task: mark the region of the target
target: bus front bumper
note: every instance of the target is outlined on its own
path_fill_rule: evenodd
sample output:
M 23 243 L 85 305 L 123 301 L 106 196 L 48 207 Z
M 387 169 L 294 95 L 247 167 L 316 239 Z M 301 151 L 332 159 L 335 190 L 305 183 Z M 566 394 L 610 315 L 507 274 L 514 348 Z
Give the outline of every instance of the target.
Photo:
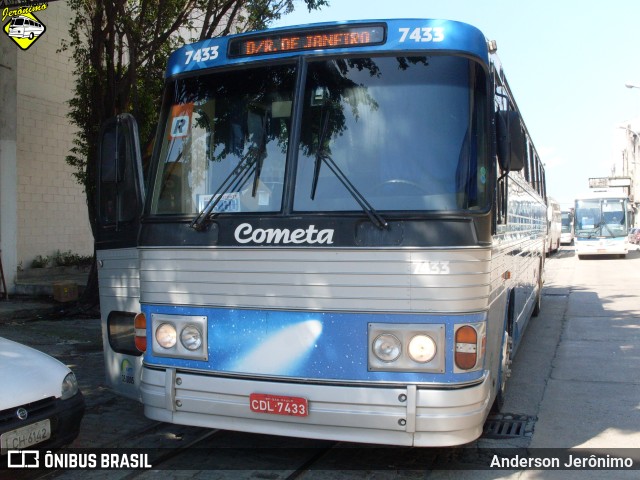
M 575 251 L 577 255 L 626 255 L 628 252 L 628 241 L 615 240 L 603 238 L 598 239 L 591 239 L 587 240 L 579 239 L 575 239 Z
M 491 378 L 486 374 L 479 383 L 458 388 L 437 388 L 412 385 L 402 386 L 346 386 L 285 383 L 212 376 L 172 369 L 153 369 L 145 366 L 142 372 L 141 392 L 146 416 L 151 419 L 172 423 L 255 433 L 341 441 L 408 446 L 448 446 L 468 443 L 480 437 L 490 407 L 491 393 Z M 308 415 L 303 417 L 266 413 L 257 413 L 251 410 L 249 398 L 252 393 L 305 398 L 308 402 Z

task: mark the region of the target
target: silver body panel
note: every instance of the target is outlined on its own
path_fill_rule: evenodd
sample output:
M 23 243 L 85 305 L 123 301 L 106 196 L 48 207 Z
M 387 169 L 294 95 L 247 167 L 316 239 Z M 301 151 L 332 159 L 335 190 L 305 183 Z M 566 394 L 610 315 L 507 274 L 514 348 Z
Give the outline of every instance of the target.
M 98 271 L 102 333 L 105 361 L 106 383 L 118 393 L 129 398 L 141 400 L 140 383 L 140 378 L 142 366 L 142 356 L 134 356 L 115 352 L 110 346 L 108 331 L 108 317 L 111 312 L 140 312 L 140 272 L 138 248 L 128 248 L 97 251 Z M 133 383 L 123 381 L 123 375 L 134 378 Z
M 411 313 L 427 314 L 487 312 L 488 329 L 501 332 L 504 324 L 507 292 L 517 286 L 521 292 L 517 295 L 519 320 L 526 321 L 531 311 L 535 295 L 539 260 L 531 251 L 543 252 L 545 238 L 525 232 L 512 233 L 498 237 L 495 248 L 443 249 L 287 249 L 237 248 L 198 249 L 190 248 L 141 249 L 141 293 L 144 303 L 232 308 Z M 146 416 L 156 420 L 217 428 L 312 438 L 399 445 L 438 446 L 469 443 L 479 436 L 495 395 L 502 335 L 488 336 L 484 376 L 478 384 L 449 386 L 443 384 L 401 385 L 397 386 L 306 384 L 294 380 L 270 382 L 268 378 L 255 379 L 214 376 L 211 372 L 177 371 L 173 368 L 143 367 L 141 389 Z M 254 413 L 249 408 L 250 393 L 305 397 L 309 402 L 310 415 L 303 418 Z M 402 395 L 408 396 L 405 402 L 398 401 Z
M 267 255 L 264 248 L 220 248 L 212 249 L 159 248 L 141 250 L 141 293 L 144 303 L 235 308 L 333 311 L 397 312 L 478 312 L 487 308 L 492 287 L 501 272 L 492 271 L 491 249 L 481 248 L 452 250 L 374 249 L 269 248 Z
M 627 255 L 629 248 L 629 244 L 627 238 L 619 238 L 615 239 L 607 238 L 599 238 L 586 240 L 577 238 L 574 243 L 576 255 Z
M 413 446 L 442 446 L 468 443 L 479 436 L 491 401 L 491 378 L 486 376 L 479 384 L 453 390 L 420 388 L 414 385 L 394 387 L 316 385 L 297 384 L 217 377 L 187 372 L 177 372 L 173 369 L 161 370 L 145 368 L 142 377 L 142 388 L 146 417 L 161 421 L 258 433 L 344 441 Z M 251 412 L 249 405 L 249 395 L 256 392 L 304 397 L 309 401 L 309 416 L 295 417 Z

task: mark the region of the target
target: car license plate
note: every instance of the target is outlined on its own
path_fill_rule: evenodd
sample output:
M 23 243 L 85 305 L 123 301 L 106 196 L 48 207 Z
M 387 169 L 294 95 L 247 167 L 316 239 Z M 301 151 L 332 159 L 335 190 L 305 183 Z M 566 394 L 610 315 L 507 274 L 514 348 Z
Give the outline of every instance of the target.
M 307 399 L 300 397 L 296 397 L 275 395 L 252 393 L 250 396 L 250 408 L 252 412 L 282 415 L 297 416 L 301 417 L 308 416 L 308 403 Z
M 0 446 L 3 453 L 8 450 L 17 449 L 23 449 L 42 442 L 50 438 L 51 434 L 50 419 L 45 419 L 5 433 L 0 436 Z

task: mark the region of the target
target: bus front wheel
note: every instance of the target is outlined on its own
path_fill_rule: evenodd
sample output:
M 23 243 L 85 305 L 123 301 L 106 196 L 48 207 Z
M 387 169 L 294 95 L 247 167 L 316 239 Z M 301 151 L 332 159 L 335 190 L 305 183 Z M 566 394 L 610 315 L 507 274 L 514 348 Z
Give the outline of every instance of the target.
M 491 412 L 496 413 L 500 412 L 504 405 L 507 381 L 511 374 L 511 368 L 512 360 L 511 360 L 513 340 L 506 330 L 503 335 L 503 340 L 502 344 L 500 370 L 498 376 L 499 384 L 494 402 L 491 408 Z

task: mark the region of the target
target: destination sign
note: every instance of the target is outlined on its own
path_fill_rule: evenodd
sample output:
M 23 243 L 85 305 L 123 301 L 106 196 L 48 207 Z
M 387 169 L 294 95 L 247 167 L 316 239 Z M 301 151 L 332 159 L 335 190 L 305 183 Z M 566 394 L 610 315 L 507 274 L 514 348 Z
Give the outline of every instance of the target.
M 296 51 L 334 49 L 334 48 L 357 47 L 381 44 L 385 42 L 385 28 L 381 25 L 370 25 L 366 26 L 336 26 L 323 29 L 306 30 L 286 33 L 275 33 L 271 35 L 265 35 L 232 39 L 229 43 L 229 57 L 242 57 L 258 55 L 266 55 Z

